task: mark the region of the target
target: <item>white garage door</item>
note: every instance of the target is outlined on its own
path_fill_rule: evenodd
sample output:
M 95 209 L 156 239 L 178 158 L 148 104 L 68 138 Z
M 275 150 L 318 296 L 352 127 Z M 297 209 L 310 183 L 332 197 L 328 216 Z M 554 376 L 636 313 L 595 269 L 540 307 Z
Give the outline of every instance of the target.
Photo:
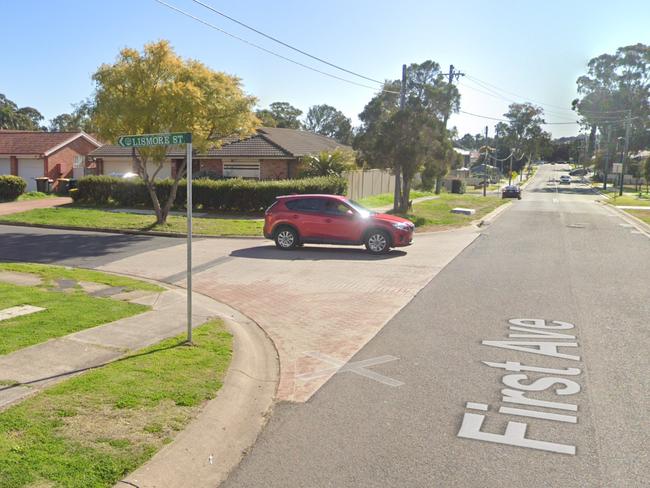
M 129 160 L 114 160 L 104 159 L 103 168 L 103 174 L 110 176 L 121 176 L 127 173 L 132 172 L 132 162 Z
M 223 176 L 229 178 L 236 178 L 236 177 L 252 179 L 260 179 L 260 161 L 232 161 L 232 162 L 223 162 Z
M 10 159 L 8 158 L 0 158 L 0 175 L 10 175 L 11 173 L 10 163 Z
M 27 183 L 26 191 L 36 191 L 36 182 L 34 178 L 44 176 L 44 161 L 41 159 L 18 159 L 18 176 L 22 177 Z

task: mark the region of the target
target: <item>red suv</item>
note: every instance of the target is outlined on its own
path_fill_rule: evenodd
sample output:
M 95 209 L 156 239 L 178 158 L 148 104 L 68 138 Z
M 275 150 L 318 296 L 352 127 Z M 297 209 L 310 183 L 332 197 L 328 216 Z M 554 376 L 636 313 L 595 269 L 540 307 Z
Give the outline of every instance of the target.
M 280 196 L 265 212 L 264 236 L 275 241 L 277 247 L 281 249 L 292 249 L 305 243 L 359 245 L 364 243 L 369 252 L 377 254 L 385 253 L 392 247 L 408 246 L 412 241 L 414 225 L 411 221 L 395 216 L 373 212 L 342 196 L 334 195 L 313 194 L 303 195 Z

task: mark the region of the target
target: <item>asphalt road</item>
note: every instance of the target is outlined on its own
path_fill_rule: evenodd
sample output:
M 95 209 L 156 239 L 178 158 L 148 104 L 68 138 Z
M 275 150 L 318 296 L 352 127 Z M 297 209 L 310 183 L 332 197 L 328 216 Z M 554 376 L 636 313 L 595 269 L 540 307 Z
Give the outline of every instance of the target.
M 598 197 L 583 185 L 559 186 L 552 181 L 561 166 L 544 166 L 519 200 L 423 289 L 393 320 L 306 404 L 280 404 L 254 447 L 224 485 L 228 487 L 507 487 L 638 487 L 650 485 L 650 326 L 649 274 L 650 240 L 610 210 L 595 202 Z M 510 372 L 482 362 L 509 364 Z M 502 412 L 503 408 L 520 409 L 517 415 Z

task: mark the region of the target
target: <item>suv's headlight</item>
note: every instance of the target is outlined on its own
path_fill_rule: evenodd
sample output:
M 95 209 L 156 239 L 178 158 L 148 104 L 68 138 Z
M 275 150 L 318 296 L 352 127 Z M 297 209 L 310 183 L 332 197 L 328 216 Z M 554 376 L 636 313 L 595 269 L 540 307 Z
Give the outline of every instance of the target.
M 410 225 L 407 223 L 397 222 L 392 224 L 395 229 L 406 231 L 410 229 Z

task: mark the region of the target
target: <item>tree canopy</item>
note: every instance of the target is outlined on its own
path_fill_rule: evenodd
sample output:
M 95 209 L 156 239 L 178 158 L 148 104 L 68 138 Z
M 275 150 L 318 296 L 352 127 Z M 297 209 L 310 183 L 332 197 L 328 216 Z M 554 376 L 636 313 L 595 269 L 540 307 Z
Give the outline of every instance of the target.
M 351 119 L 347 117 L 335 107 L 325 104 L 311 106 L 307 113 L 304 125 L 305 129 L 334 139 L 343 144 L 350 144 L 352 136 L 352 128 Z
M 0 129 L 21 130 L 35 131 L 47 129 L 39 124 L 44 118 L 39 111 L 31 107 L 19 107 L 16 103 L 9 99 L 3 94 L 0 93 Z
M 302 125 L 299 119 L 303 112 L 299 109 L 286 102 L 274 102 L 270 104 L 268 109 L 257 110 L 256 114 L 264 126 L 271 127 L 299 129 L 303 126 Z
M 92 120 L 101 139 L 115 141 L 120 135 L 171 132 L 192 132 L 193 146 L 199 150 L 204 150 L 210 145 L 217 145 L 224 137 L 250 134 L 260 122 L 250 110 L 257 100 L 244 94 L 238 78 L 212 70 L 200 62 L 191 59 L 185 60 L 177 56 L 166 40 L 145 45 L 142 52 L 127 47 L 121 51 L 115 63 L 102 65 L 93 76 L 96 88 L 92 110 Z M 161 146 L 148 148 L 139 148 L 135 159 L 140 175 L 145 181 L 149 190 L 159 223 L 164 223 L 175 196 L 178 183 L 185 170 L 184 166 L 177 172 L 173 188 L 165 205 L 161 207 L 155 191 L 155 178 L 162 167 L 168 148 Z

